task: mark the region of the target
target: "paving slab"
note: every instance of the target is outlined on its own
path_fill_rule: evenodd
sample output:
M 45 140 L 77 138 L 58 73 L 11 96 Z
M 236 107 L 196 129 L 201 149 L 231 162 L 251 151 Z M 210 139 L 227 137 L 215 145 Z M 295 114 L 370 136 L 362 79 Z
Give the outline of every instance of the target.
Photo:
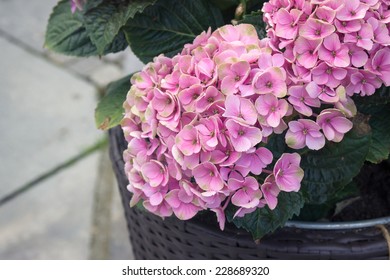
M 68 169 L 36 186 L 31 190 L 19 196 L 0 208 L 0 259 L 88 259 L 89 255 L 91 220 L 94 189 L 98 172 L 99 152 L 84 159 Z
M 0 87 L 0 157 L 2 161 L 0 165 L 0 198 L 81 152 L 101 138 L 102 133 L 95 129 L 93 117 L 97 91 L 93 84 L 103 88 L 108 82 L 141 69 L 143 65 L 128 49 L 117 54 L 112 54 L 102 59 L 95 58 L 83 59 L 56 54 L 44 49 L 43 44 L 47 21 L 53 7 L 59 0 L 26 1 L 22 0 L 0 0 L 0 7 Z M 91 257 L 91 227 L 94 195 L 100 158 L 95 154 L 28 191 L 0 208 L 0 259 L 85 259 Z M 121 202 L 115 181 L 113 183 L 113 200 L 111 201 L 107 232 L 109 237 L 107 259 L 133 259 Z
M 110 244 L 109 251 L 110 255 L 110 259 L 119 260 L 133 260 L 134 258 L 131 245 L 130 243 L 126 220 L 125 221 L 124 211 L 116 179 L 114 185 L 113 197 L 113 201 L 111 213 L 111 227 Z
M 78 75 L 83 77 L 89 80 L 95 84 L 98 88 L 103 89 L 111 82 L 123 77 L 121 66 L 101 59 L 97 57 L 88 57 L 90 58 L 79 59 L 67 65 L 67 68 Z
M 94 119 L 94 111 L 96 104 L 96 89 L 81 79 L 54 65 L 40 58 L 35 56 L 0 37 L 0 59 L 1 63 L 0 72 L 0 153 L 1 157 L 0 172 L 0 198 L 41 174 L 79 153 L 92 144 L 103 134 L 95 128 Z
M 43 45 L 46 28 L 46 24 L 53 8 L 59 0 L 36 0 L 32 1 L 20 0 L 0 0 L 0 29 L 16 38 L 28 46 L 39 52 L 45 52 Z
M 108 149 L 104 149 L 101 153 L 99 161 L 99 169 L 94 194 L 93 211 L 91 227 L 90 258 L 95 260 L 110 259 L 134 259 L 129 239 L 124 212 L 117 184 L 108 153 Z

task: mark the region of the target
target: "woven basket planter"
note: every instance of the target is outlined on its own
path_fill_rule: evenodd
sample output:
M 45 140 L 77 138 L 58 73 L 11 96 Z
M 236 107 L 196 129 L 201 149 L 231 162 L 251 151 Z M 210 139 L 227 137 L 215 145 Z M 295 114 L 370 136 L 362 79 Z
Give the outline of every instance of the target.
M 222 232 L 216 227 L 206 226 L 197 220 L 181 221 L 175 218 L 167 218 L 163 220 L 157 216 L 129 207 L 130 194 L 127 190 L 128 181 L 124 172 L 124 165 L 122 154 L 127 146 L 121 128 L 117 127 L 109 131 L 110 143 L 110 154 L 122 198 L 131 241 L 135 257 L 139 259 L 389 259 L 389 251 L 390 241 L 386 240 L 385 236 L 390 227 L 390 217 L 374 220 L 346 223 L 331 223 L 327 224 L 317 223 L 290 222 L 283 228 L 270 235 L 263 238 L 259 244 L 255 243 L 249 234 L 244 231 L 228 229 Z

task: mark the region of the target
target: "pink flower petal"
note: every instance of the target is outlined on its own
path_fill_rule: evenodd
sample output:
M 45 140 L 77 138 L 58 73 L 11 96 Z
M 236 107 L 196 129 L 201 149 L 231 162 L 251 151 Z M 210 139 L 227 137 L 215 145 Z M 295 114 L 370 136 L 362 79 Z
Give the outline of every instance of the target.
M 325 138 L 322 134 L 322 137 L 312 137 L 311 135 L 307 135 L 306 138 L 306 144 L 309 149 L 313 150 L 317 150 L 322 149 L 325 145 Z
M 182 203 L 178 208 L 173 208 L 173 211 L 176 216 L 181 220 L 188 220 L 192 218 L 197 214 L 200 209 L 196 206 L 192 204 L 186 204 Z
M 160 192 L 156 192 L 156 193 L 152 195 L 149 199 L 150 204 L 154 206 L 160 205 L 163 200 L 163 196 Z
M 299 33 L 299 35 L 307 39 L 311 40 L 322 39 L 328 36 L 334 32 L 336 28 L 332 25 L 326 22 L 317 19 L 311 18 L 309 18 L 304 25 L 300 28 Z

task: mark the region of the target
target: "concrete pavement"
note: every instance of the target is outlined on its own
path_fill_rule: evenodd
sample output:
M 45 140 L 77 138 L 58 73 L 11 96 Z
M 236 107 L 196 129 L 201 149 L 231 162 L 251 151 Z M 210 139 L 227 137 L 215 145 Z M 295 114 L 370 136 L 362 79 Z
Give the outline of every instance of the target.
M 47 19 L 57 0 L 26 1 L 22 0 L 1 0 L 0 5 L 0 167 L 0 199 L 32 181 L 43 174 L 49 174 L 48 178 L 33 186 L 30 190 L 15 197 L 0 207 L 0 259 L 133 259 L 119 195 L 107 155 L 107 149 L 101 149 L 80 160 L 75 164 L 50 176 L 51 171 L 71 158 L 78 155 L 104 137 L 104 133 L 96 130 L 93 117 L 99 91 L 112 81 L 139 69 L 142 65 L 129 50 L 103 59 L 95 58 L 82 59 L 65 57 L 42 49 Z

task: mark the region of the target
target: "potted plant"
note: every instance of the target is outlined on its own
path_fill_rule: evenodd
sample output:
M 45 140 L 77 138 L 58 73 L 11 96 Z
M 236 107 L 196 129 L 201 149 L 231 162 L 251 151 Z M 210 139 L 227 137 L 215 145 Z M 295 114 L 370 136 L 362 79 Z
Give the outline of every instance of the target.
M 46 46 L 54 51 L 77 56 L 103 55 L 123 50 L 128 47 L 146 64 L 142 70 L 110 84 L 96 111 L 97 127 L 110 130 L 111 154 L 121 191 L 136 256 L 140 258 L 389 258 L 390 241 L 387 225 L 390 221 L 389 155 L 390 149 L 389 95 L 390 75 L 390 12 L 388 0 L 272 0 L 268 1 L 236 0 L 170 0 L 127 1 L 121 0 L 63 0 L 55 7 L 48 24 Z

